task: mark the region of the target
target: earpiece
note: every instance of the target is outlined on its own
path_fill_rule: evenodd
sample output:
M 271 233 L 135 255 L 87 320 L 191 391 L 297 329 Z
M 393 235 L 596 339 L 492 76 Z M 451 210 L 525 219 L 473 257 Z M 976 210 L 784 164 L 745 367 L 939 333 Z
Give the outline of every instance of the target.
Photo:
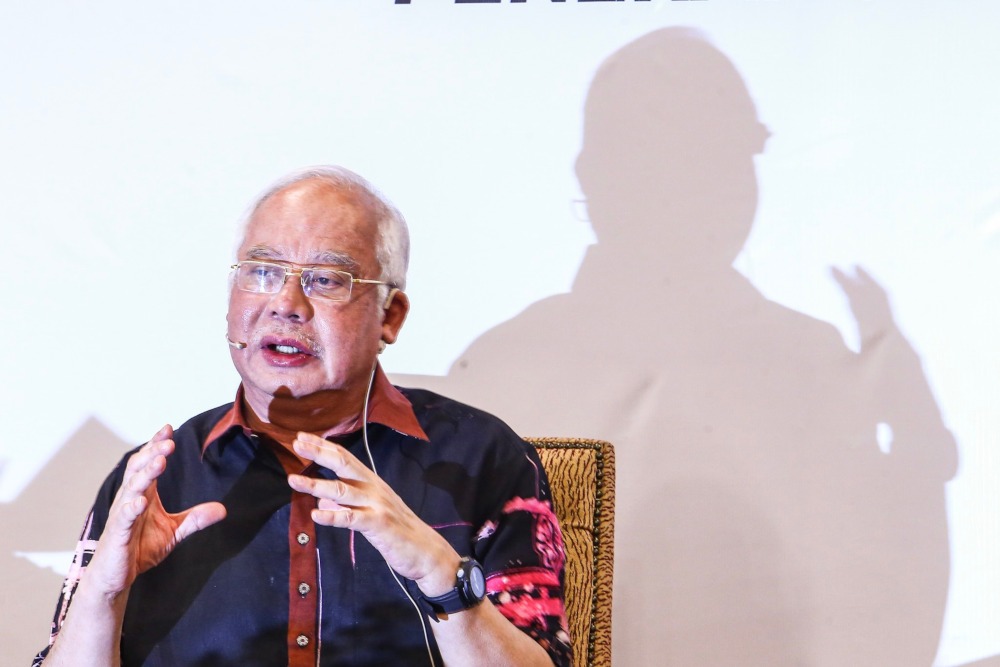
M 395 297 L 401 290 L 393 286 L 389 291 L 382 307 L 384 311 L 388 311 Z M 378 354 L 383 353 L 387 345 L 387 341 L 383 339 L 378 342 Z
M 400 291 L 397 287 L 392 287 L 389 291 L 387 296 L 383 304 L 383 310 L 388 310 L 391 305 L 393 300 L 395 296 Z

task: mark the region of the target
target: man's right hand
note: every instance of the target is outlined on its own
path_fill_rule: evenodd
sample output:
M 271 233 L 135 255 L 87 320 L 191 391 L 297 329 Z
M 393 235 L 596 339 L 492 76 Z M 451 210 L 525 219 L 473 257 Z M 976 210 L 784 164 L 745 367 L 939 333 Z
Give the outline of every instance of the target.
M 172 427 L 165 425 L 128 460 L 123 480 L 111 506 L 106 524 L 93 556 L 83 575 L 64 623 L 46 661 L 45 666 L 90 664 L 119 665 L 118 646 L 128 591 L 138 575 L 162 562 L 178 543 L 190 535 L 223 519 L 227 515 L 224 506 L 218 502 L 203 503 L 176 514 L 167 513 L 160 502 L 156 481 L 166 468 L 167 458 L 174 450 Z
M 110 596 L 114 596 L 128 589 L 137 576 L 163 561 L 178 543 L 190 535 L 223 519 L 227 515 L 224 506 L 217 502 L 204 503 L 179 513 L 170 514 L 165 511 L 157 493 L 156 480 L 166 467 L 168 457 L 174 450 L 171 425 L 166 425 L 157 432 L 149 442 L 138 450 L 128 461 L 123 481 L 112 504 L 106 525 L 87 571 L 88 585 Z

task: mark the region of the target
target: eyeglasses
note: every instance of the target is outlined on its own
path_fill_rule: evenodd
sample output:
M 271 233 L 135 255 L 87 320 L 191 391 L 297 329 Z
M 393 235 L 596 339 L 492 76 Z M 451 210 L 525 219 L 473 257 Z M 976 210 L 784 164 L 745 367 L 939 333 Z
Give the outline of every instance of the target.
M 257 261 L 242 261 L 229 267 L 235 271 L 235 286 L 241 290 L 254 293 L 274 294 L 281 290 L 288 276 L 298 274 L 303 291 L 307 297 L 332 301 L 345 301 L 350 299 L 353 283 L 384 285 L 391 283 L 376 280 L 355 278 L 352 274 L 341 270 L 313 268 L 293 268 L 279 264 Z

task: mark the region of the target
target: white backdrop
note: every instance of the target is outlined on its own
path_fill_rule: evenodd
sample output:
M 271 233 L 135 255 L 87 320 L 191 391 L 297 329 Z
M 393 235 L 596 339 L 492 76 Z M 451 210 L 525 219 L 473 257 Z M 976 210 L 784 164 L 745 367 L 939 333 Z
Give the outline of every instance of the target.
M 455 5 L 439 0 L 416 0 L 409 6 L 328 0 L 291 2 L 8 4 L 0 10 L 0 197 L 7 251 L 0 435 L 0 501 L 14 507 L 46 464 L 87 420 L 95 420 L 128 444 L 142 441 L 160 427 L 232 399 L 237 380 L 223 342 L 226 278 L 236 220 L 256 191 L 281 173 L 305 164 L 341 163 L 373 180 L 409 218 L 413 240 L 410 279 L 411 317 L 383 363 L 393 372 L 439 376 L 481 334 L 543 297 L 568 290 L 592 236 L 572 167 L 580 146 L 583 101 L 597 65 L 622 45 L 663 25 L 698 27 L 738 68 L 772 137 L 756 163 L 761 192 L 754 230 L 735 266 L 769 299 L 835 325 L 850 348 L 859 345 L 854 318 L 829 269 L 862 264 L 890 294 L 897 323 L 923 361 L 926 377 L 961 453 L 960 471 L 947 487 L 952 562 L 947 610 L 936 665 L 955 665 L 1000 654 L 1000 344 L 1000 165 L 998 4 L 989 0 L 952 3 L 906 0 L 846 0 L 821 7 L 798 0 L 733 0 Z M 33 563 L 49 562 L 26 542 L 8 545 Z M 608 267 L 612 274 L 627 279 L 628 267 Z M 40 593 L 55 603 L 56 589 Z

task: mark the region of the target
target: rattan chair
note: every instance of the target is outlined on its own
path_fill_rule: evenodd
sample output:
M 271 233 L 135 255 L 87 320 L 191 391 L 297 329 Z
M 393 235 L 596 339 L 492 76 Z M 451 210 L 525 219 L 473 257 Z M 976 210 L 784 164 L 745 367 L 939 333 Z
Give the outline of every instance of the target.
M 607 442 L 595 440 L 547 438 L 526 438 L 536 448 L 549 478 L 555 510 L 561 524 L 567 557 L 565 583 L 567 615 L 574 654 L 574 667 L 611 665 L 613 554 L 615 463 L 613 446 Z

